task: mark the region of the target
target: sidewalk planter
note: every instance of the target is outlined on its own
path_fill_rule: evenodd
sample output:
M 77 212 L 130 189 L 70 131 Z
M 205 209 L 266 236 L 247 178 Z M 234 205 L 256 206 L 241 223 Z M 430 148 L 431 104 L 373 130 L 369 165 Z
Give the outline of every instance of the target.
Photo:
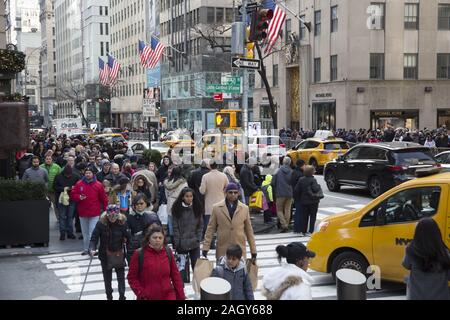
M 0 180 L 0 246 L 43 244 L 48 247 L 49 239 L 49 202 L 45 196 L 45 186 L 41 184 L 10 180 Z

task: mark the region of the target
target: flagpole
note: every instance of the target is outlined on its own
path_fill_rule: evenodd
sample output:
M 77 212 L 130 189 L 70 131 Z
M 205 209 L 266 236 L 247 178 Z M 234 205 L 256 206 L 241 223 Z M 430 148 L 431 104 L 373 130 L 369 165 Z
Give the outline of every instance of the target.
M 186 53 L 184 52 L 183 52 L 177 49 L 171 45 L 169 44 L 166 45 L 171 48 L 175 51 L 183 55 Z M 157 37 L 153 35 L 150 37 L 152 37 L 159 41 L 160 42 L 162 41 Z
M 299 14 L 294 13 L 291 9 L 284 4 L 283 3 L 282 1 L 278 2 L 279 6 L 280 5 L 284 8 L 296 18 L 301 22 L 301 23 L 306 24 L 306 23 L 303 19 L 299 17 Z

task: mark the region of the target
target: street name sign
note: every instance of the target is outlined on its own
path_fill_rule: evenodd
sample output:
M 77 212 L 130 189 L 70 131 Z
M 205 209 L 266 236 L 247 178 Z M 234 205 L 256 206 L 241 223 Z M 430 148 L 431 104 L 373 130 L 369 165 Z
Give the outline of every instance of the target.
M 232 60 L 232 66 L 233 68 L 237 68 L 256 69 L 256 70 L 260 69 L 260 63 L 261 63 L 259 59 L 246 59 L 237 57 L 233 57 Z

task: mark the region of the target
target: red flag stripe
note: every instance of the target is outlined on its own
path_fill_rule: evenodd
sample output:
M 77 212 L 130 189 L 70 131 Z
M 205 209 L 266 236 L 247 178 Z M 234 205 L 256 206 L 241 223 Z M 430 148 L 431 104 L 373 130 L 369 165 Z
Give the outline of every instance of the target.
M 282 10 L 277 6 L 275 10 L 274 16 L 271 20 L 269 26 L 268 35 L 267 39 L 268 39 L 266 48 L 265 49 L 265 53 L 266 53 L 270 52 L 276 41 L 277 41 L 280 30 L 281 29 L 285 19 L 286 15 L 284 11 Z
M 162 43 L 158 43 L 158 44 L 150 58 L 149 64 L 149 68 L 154 68 L 160 59 L 162 54 L 164 51 L 165 47 Z

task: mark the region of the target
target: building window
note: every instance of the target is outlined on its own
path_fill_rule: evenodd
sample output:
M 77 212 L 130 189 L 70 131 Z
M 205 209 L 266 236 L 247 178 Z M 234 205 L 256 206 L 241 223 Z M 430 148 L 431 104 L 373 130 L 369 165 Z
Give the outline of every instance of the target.
M 100 25 L 100 35 L 103 35 L 103 23 L 98 24 Z
M 100 52 L 101 54 L 99 55 L 104 56 L 104 42 L 100 42 Z
M 273 87 L 278 87 L 278 64 L 274 64 L 273 67 Z
M 107 23 L 105 23 L 105 34 L 108 35 L 109 35 L 109 24 Z
M 214 22 L 214 14 L 215 8 L 213 7 L 207 7 L 207 23 L 213 24 Z
M 106 53 L 109 53 L 109 42 L 106 42 Z
M 100 6 L 99 9 L 99 10 L 100 13 L 98 14 L 102 15 L 103 13 L 103 6 Z
M 105 6 L 105 15 L 108 16 L 108 6 Z
M 441 30 L 450 30 L 450 5 L 448 4 L 440 4 L 438 7 L 438 29 Z
M 371 3 L 371 7 L 373 11 L 371 13 L 372 21 L 371 26 L 372 24 L 372 29 L 377 30 L 384 30 L 385 26 L 385 3 Z
M 286 19 L 285 24 L 285 41 L 288 42 L 290 41 L 289 38 L 290 35 L 292 30 L 291 29 L 291 19 Z
M 314 61 L 314 82 L 320 82 L 321 80 L 321 58 L 315 58 Z
M 338 30 L 338 6 L 334 6 L 332 7 L 331 8 L 331 19 L 330 23 L 331 27 L 331 33 L 339 31 Z
M 228 8 L 224 9 L 226 10 L 226 22 L 228 23 L 232 23 L 234 19 L 233 10 L 232 8 Z
M 405 6 L 405 15 L 404 28 L 410 30 L 418 30 L 419 22 L 418 13 L 419 15 L 419 5 L 417 4 L 406 3 Z
M 216 8 L 216 23 L 219 24 L 223 24 L 224 20 L 224 8 Z
M 417 54 L 405 54 L 404 57 L 404 79 L 407 80 L 414 80 L 418 79 L 418 69 L 417 58 Z
M 307 30 L 305 25 L 304 24 L 300 22 L 300 33 L 299 31 L 300 40 L 304 40 L 306 35 L 306 30 Z M 305 21 L 305 15 L 303 15 L 299 17 L 303 21 Z
M 337 55 L 332 55 L 330 61 L 330 80 L 333 81 L 337 80 Z
M 371 53 L 370 56 L 370 79 L 380 80 L 384 80 L 384 53 Z
M 316 36 L 320 35 L 321 31 L 321 11 L 319 10 L 320 11 L 315 11 L 314 16 L 315 17 L 314 22 L 315 23 L 314 34 Z
M 440 79 L 450 79 L 450 54 L 437 54 L 437 78 Z

